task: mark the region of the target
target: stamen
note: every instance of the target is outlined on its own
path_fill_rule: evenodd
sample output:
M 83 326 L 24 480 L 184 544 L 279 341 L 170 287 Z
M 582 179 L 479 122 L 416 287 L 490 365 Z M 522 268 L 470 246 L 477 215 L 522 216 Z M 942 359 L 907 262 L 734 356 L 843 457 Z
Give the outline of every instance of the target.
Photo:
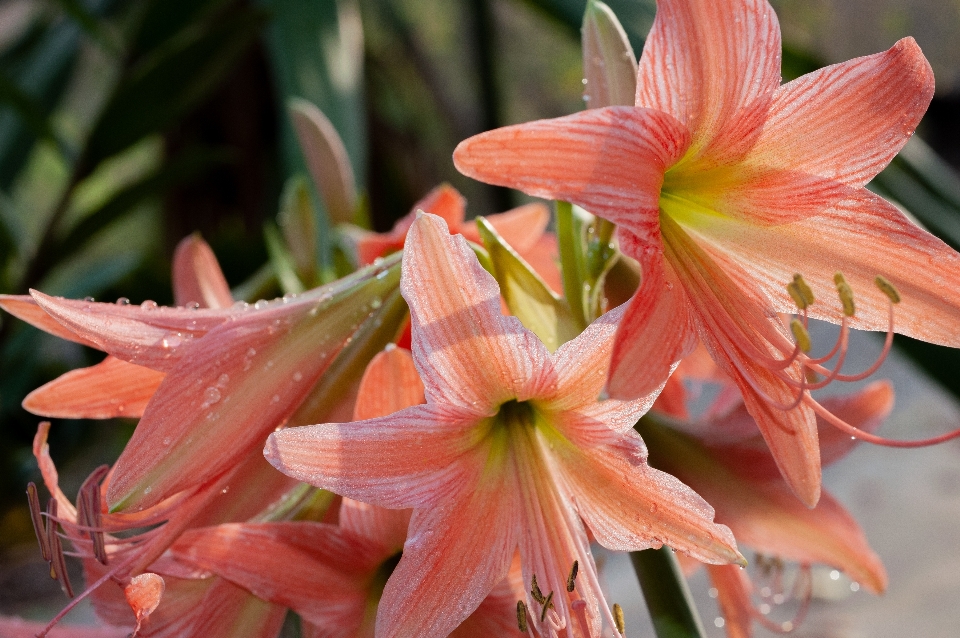
M 843 312 L 845 316 L 852 317 L 855 315 L 855 304 L 852 290 L 841 273 L 837 272 L 834 276 L 834 280 L 843 308 Z
M 551 591 L 544 600 L 542 610 L 541 609 L 540 621 L 541 623 L 545 621 L 547 610 L 554 607 L 552 600 L 554 595 L 554 591 Z
M 518 600 L 516 609 L 518 626 L 521 632 L 527 632 L 527 608 L 523 600 Z
M 624 614 L 622 608 L 618 603 L 614 603 L 613 608 L 613 614 L 616 627 L 617 631 L 622 635 L 625 635 L 625 625 Z
M 47 539 L 45 525 L 43 519 L 36 484 L 30 481 L 27 487 L 28 505 L 35 534 L 39 543 L 43 559 L 49 563 L 51 559 L 50 548 Z
M 535 573 L 532 577 L 531 592 L 530 590 L 531 595 L 536 601 L 542 605 L 545 604 L 546 599 L 542 593 L 539 587 L 537 581 Z
M 751 607 L 750 611 L 755 620 L 772 632 L 783 634 L 789 633 L 802 623 L 809 608 L 812 597 L 812 579 L 809 565 L 802 565 L 791 593 L 790 597 L 800 601 L 800 606 L 792 619 L 781 623 L 776 623 L 772 621 L 755 608 Z M 802 582 L 804 590 L 802 596 L 798 591 Z
M 575 587 L 575 581 L 578 571 L 579 564 L 577 560 L 575 560 L 572 565 L 571 571 L 568 577 L 566 587 L 568 593 L 574 591 Z
M 847 423 L 835 415 L 811 398 L 809 404 L 817 414 L 826 421 L 846 434 L 863 441 L 882 446 L 900 448 L 914 448 L 934 445 L 960 437 L 960 428 L 932 438 L 909 441 L 901 441 L 884 438 L 861 430 Z
M 810 335 L 800 320 L 793 318 L 790 323 L 790 328 L 797 345 L 802 352 L 807 353 L 811 350 L 812 346 Z
M 900 303 L 901 298 L 895 287 L 887 280 L 881 276 L 878 275 L 875 279 L 875 285 L 890 299 L 891 303 L 896 304 Z
M 48 503 L 46 532 L 51 558 L 50 565 L 52 578 L 59 581 L 64 592 L 69 598 L 73 598 L 74 594 L 68 575 L 62 543 L 57 531 L 58 524 L 57 520 L 58 502 L 52 497 Z
M 82 484 L 77 497 L 78 523 L 86 527 L 86 531 L 91 539 L 95 558 L 103 565 L 107 565 L 107 557 L 105 549 L 104 535 L 102 527 L 102 518 L 99 483 L 109 472 L 109 466 L 103 464 L 93 472 Z
M 814 303 L 815 299 L 812 291 L 801 275 L 798 272 L 791 283 L 787 285 L 787 290 L 790 295 L 800 310 L 805 310 Z

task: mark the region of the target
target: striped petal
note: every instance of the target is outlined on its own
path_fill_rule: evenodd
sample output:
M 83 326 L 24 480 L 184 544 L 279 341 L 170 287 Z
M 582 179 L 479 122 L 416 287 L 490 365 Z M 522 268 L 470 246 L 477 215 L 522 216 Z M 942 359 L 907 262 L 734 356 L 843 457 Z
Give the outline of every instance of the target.
M 178 245 L 174 255 L 172 276 L 175 302 L 177 306 L 189 306 L 192 302 L 206 308 L 228 308 L 234 304 L 229 287 L 213 252 L 205 241 L 197 233 L 182 240 Z

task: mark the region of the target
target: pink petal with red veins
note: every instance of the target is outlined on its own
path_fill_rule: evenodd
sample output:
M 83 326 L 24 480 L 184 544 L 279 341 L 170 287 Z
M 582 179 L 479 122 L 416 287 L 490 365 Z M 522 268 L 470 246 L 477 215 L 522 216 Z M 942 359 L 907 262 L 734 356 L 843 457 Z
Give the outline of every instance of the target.
M 409 351 L 388 345 L 388 349 L 377 354 L 368 364 L 360 383 L 353 419 L 359 421 L 388 415 L 397 411 L 420 404 L 425 403 L 424 388 Z
M 636 105 L 669 113 L 690 130 L 696 151 L 714 161 L 736 159 L 748 150 L 759 133 L 774 91 L 779 87 L 781 46 L 779 25 L 774 11 L 766 0 L 658 0 L 655 21 L 644 47 L 639 65 Z
M 544 397 L 552 410 L 561 410 L 574 409 L 595 404 L 604 387 L 615 335 L 624 314 L 625 306 L 620 306 L 602 315 L 592 323 L 577 337 L 561 345 L 553 355 L 553 365 L 557 379 L 555 388 L 550 397 Z
M 727 638 L 751 638 L 753 634 L 752 629 L 753 617 L 752 584 L 745 570 L 733 565 L 708 565 L 707 569 L 712 583 L 717 590 L 717 600 L 725 622 L 724 626 Z
M 855 186 L 862 186 L 883 169 L 909 139 L 926 110 L 934 92 L 934 77 L 930 67 L 913 38 L 899 40 L 889 51 L 851 60 L 815 71 L 783 86 L 775 94 L 766 125 L 757 143 L 745 160 L 749 164 L 778 167 L 836 180 Z
M 784 477 L 801 500 L 811 506 L 816 504 L 820 491 L 820 461 L 815 420 L 812 409 L 802 403 L 786 411 L 777 406 L 792 406 L 799 391 L 778 375 L 785 375 L 797 381 L 800 377 L 799 366 L 795 363 L 779 371 L 771 369 L 775 362 L 787 358 L 793 349 L 793 343 L 785 336 L 783 324 L 766 299 L 755 287 L 746 271 L 732 260 L 716 261 L 685 231 L 664 215 L 663 221 L 668 259 L 674 267 L 692 305 L 701 340 L 715 361 L 739 387 L 748 411 L 755 419 Z
M 263 452 L 269 462 L 284 473 L 300 480 L 354 499 L 387 507 L 398 508 L 420 506 L 457 485 L 467 483 L 479 470 L 479 461 L 474 462 L 468 455 L 475 456 L 476 430 L 482 417 L 467 409 L 444 405 L 426 405 L 409 408 L 389 416 L 360 422 L 316 425 L 286 429 L 270 434 Z
M 610 438 L 608 443 L 588 449 L 578 449 L 572 446 L 557 448 L 560 472 L 584 520 L 600 544 L 615 551 L 632 551 L 666 545 L 707 563 L 726 563 L 742 561 L 732 534 L 726 526 L 714 523 L 714 509 L 691 489 L 672 476 L 646 465 L 646 450 L 639 435 L 631 431 Z
M 481 267 L 462 236 L 451 236 L 442 220 L 435 216 L 423 215 L 411 226 L 403 259 L 402 293 L 410 308 L 414 359 L 425 386 L 428 401 L 462 406 L 479 414 L 486 413 L 492 415 L 498 406 L 509 399 L 525 400 L 541 392 L 541 385 L 550 383 L 546 368 L 549 355 L 541 341 L 515 318 L 502 316 L 499 288 L 494 278 Z
M 510 569 L 510 575 L 499 582 L 470 616 L 450 634 L 451 638 L 481 638 L 490 636 L 519 638 L 523 635 L 519 631 L 516 616 L 517 601 L 523 599 L 526 595 L 519 563 L 519 557 L 516 553 Z
M 426 195 L 413 206 L 410 213 L 397 223 L 395 229 L 402 227 L 405 233 L 416 218 L 417 211 L 421 210 L 441 217 L 454 232 L 460 232 L 459 227 L 464 224 L 466 212 L 466 200 L 458 191 L 448 184 L 441 184 Z
M 196 234 L 183 239 L 178 245 L 174 255 L 172 279 L 176 306 L 187 306 L 194 302 L 205 308 L 228 308 L 234 304 L 228 285 L 213 252 L 205 241 Z
M 411 519 L 409 535 L 400 561 L 387 583 L 378 610 L 376 635 L 385 638 L 413 636 L 428 638 L 446 636 L 476 610 L 498 582 L 507 576 L 517 544 L 519 514 L 512 489 L 503 484 L 506 472 L 489 474 L 483 482 L 456 482 L 450 488 L 459 492 L 452 501 L 437 507 L 417 510 Z
M 665 171 L 679 159 L 689 146 L 689 135 L 685 128 L 672 117 L 659 111 L 626 107 L 609 107 L 589 110 L 570 116 L 507 127 L 483 133 L 461 142 L 454 153 L 454 163 L 462 173 L 485 182 L 511 187 L 536 196 L 573 202 L 595 214 L 627 227 L 636 234 L 648 238 L 656 235 L 660 191 Z
M 161 605 L 139 634 L 145 638 L 180 638 L 184 636 L 202 636 L 206 638 L 266 638 L 278 635 L 287 613 L 287 608 L 258 599 L 247 591 L 223 579 L 216 578 L 203 581 L 187 581 L 187 589 L 191 590 L 188 598 L 176 607 Z M 171 588 L 168 583 L 168 597 L 172 596 Z M 204 594 L 198 600 L 198 593 Z
M 608 391 L 612 398 L 631 399 L 657 393 L 678 362 L 696 346 L 697 342 L 689 301 L 672 267 L 664 262 L 662 254 L 658 250 L 640 248 L 634 237 L 621 231 L 620 236 L 625 253 L 640 258 L 643 270 L 643 279 L 640 288 L 629 303 L 617 334 L 610 365 Z
M 0 295 L 0 307 L 21 320 L 41 330 L 66 340 L 78 343 L 94 348 L 100 349 L 93 341 L 85 339 L 67 328 L 38 305 L 34 298 L 28 295 Z
M 350 534 L 333 525 L 305 522 L 276 522 L 272 523 L 241 523 L 191 530 L 184 533 L 172 549 L 177 558 L 213 572 L 265 600 L 294 610 L 308 621 L 329 627 L 361 626 L 366 605 L 368 582 L 382 561 L 388 558 L 382 544 Z
M 237 310 L 199 310 L 150 306 L 133 306 L 70 300 L 51 297 L 37 291 L 30 291 L 38 304 L 68 330 L 80 336 L 84 341 L 125 361 L 165 372 L 176 366 L 195 338 L 200 337 L 237 314 Z
M 102 362 L 94 366 L 70 371 L 30 393 L 23 401 L 23 407 L 34 414 L 57 418 L 78 418 L 101 419 L 120 417 L 139 418 L 148 402 L 164 378 L 164 373 L 132 364 L 108 355 Z
M 502 213 L 491 215 L 485 218 L 512 248 L 522 254 L 533 249 L 541 238 L 546 229 L 550 219 L 550 210 L 542 203 L 532 203 Z M 482 243 L 476 224 L 471 221 L 464 224 L 460 230 L 461 234 L 468 240 L 478 244 Z
M 345 531 L 378 543 L 385 548 L 384 554 L 387 556 L 400 552 L 406 539 L 409 522 L 412 512 L 408 509 L 389 509 L 365 503 L 344 497 L 341 504 L 339 514 L 339 526 Z

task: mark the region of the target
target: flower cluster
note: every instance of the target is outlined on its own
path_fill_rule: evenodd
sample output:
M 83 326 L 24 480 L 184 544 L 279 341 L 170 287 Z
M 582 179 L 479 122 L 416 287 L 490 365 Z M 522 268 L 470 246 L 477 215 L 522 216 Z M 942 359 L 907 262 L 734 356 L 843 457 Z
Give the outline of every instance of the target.
M 933 73 L 910 38 L 881 53 L 830 67 L 780 86 L 780 26 L 767 0 L 659 0 L 657 18 L 638 64 L 610 10 L 591 1 L 583 33 L 590 108 L 578 114 L 490 131 L 464 141 L 453 154 L 456 167 L 469 176 L 559 201 L 554 235 L 547 206 L 535 203 L 468 225 L 463 198 L 448 185 L 435 189 L 387 234 L 343 226 L 341 236 L 359 269 L 324 286 L 269 302 L 234 302 L 213 253 L 198 236 L 184 239 L 173 262 L 176 307 L 65 300 L 40 293 L 0 298 L 0 307 L 45 331 L 108 353 L 99 365 L 69 373 L 32 392 L 23 405 L 40 416 L 63 418 L 139 417 L 135 432 L 114 466 L 95 469 L 73 502 L 61 491 L 46 440 L 50 423 L 40 424 L 33 449 L 51 499 L 44 512 L 36 485 L 27 490 L 43 555 L 71 598 L 63 540 L 83 565 L 86 588 L 74 601 L 90 596 L 106 635 L 275 637 L 292 609 L 305 636 L 517 636 L 585 638 L 626 634 L 621 608 L 605 594 L 591 544 L 625 553 L 670 546 L 690 571 L 706 564 L 731 636 L 749 636 L 753 621 L 774 625 L 757 607 L 738 542 L 757 550 L 762 577 L 779 580 L 786 560 L 798 564 L 797 607 L 805 607 L 804 576 L 813 562 L 833 565 L 874 593 L 886 588 L 886 573 L 853 518 L 820 487 L 821 465 L 841 458 L 858 439 L 893 445 L 925 445 L 959 435 L 899 444 L 872 434 L 892 407 L 892 388 L 881 381 L 845 398 L 818 399 L 813 393 L 833 382 L 867 378 L 842 372 L 850 328 L 887 331 L 886 353 L 894 332 L 953 347 L 960 346 L 960 256 L 864 187 L 905 144 L 933 96 Z M 841 324 L 836 344 L 815 357 L 809 319 Z M 704 382 L 716 385 L 717 398 L 699 417 L 690 417 L 687 390 Z M 45 627 L 0 618 L 4 632 L 48 632 L 60 616 Z

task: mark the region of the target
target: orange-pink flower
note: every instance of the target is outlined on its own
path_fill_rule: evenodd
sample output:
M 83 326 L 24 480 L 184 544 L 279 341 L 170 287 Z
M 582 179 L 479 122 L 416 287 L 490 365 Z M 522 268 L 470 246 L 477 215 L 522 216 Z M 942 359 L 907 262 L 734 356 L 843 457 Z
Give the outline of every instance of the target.
M 820 466 L 814 413 L 827 417 L 827 410 L 810 396 L 805 380 L 808 370 L 834 377 L 800 349 L 776 314 L 798 310 L 785 286 L 801 272 L 820 301 L 806 309 L 810 316 L 869 330 L 886 330 L 891 320 L 890 301 L 873 283 L 880 274 L 900 290 L 896 331 L 934 343 L 960 347 L 960 255 L 914 224 L 893 206 L 864 188 L 910 138 L 934 92 L 933 72 L 914 41 L 908 37 L 882 53 L 831 66 L 780 86 L 780 29 L 768 0 L 659 0 L 657 17 L 640 60 L 635 107 L 611 107 L 492 131 L 464 141 L 454 153 L 455 164 L 466 175 L 540 196 L 571 201 L 618 224 L 621 249 L 641 262 L 644 282 L 626 312 L 613 354 L 608 388 L 612 397 L 631 398 L 651 391 L 700 338 L 722 369 L 735 381 L 789 485 L 806 504 L 816 504 L 820 491 Z M 834 272 L 842 270 L 857 306 L 835 302 Z
M 680 481 L 646 466 L 644 443 L 631 427 L 650 406 L 653 395 L 630 401 L 596 400 L 603 387 L 619 311 L 610 312 L 552 354 L 516 318 L 501 315 L 499 288 L 460 236 L 451 236 L 443 219 L 425 213 L 411 225 L 404 253 L 401 289 L 411 310 L 413 357 L 424 386 L 427 404 L 359 422 L 290 428 L 271 434 L 264 451 L 269 461 L 289 475 L 348 497 L 385 507 L 414 509 L 402 558 L 384 590 L 377 621 L 378 636 L 445 636 L 468 616 L 506 574 L 519 547 L 524 581 L 532 591 L 521 600 L 528 628 L 536 635 L 555 636 L 567 628 L 576 635 L 597 636 L 603 620 L 611 627 L 615 624 L 598 582 L 586 529 L 604 546 L 617 550 L 634 550 L 667 544 L 709 563 L 742 561 L 729 530 L 712 522 L 713 509 Z M 580 574 L 570 579 L 575 560 Z

